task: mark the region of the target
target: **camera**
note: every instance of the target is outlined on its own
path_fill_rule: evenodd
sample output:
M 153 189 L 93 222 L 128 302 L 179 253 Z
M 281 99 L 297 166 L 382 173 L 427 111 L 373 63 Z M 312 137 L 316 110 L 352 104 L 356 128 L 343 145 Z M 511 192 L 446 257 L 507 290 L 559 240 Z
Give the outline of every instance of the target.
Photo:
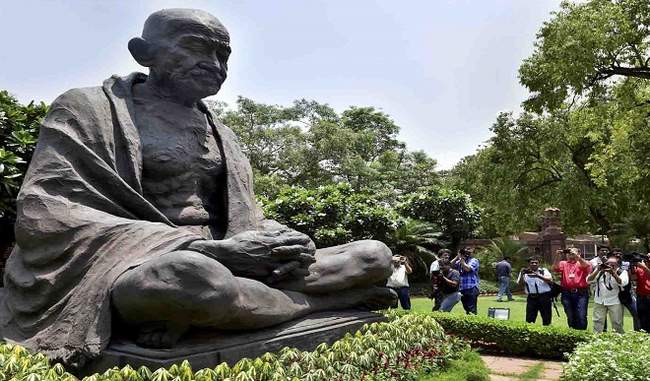
M 637 252 L 634 252 L 630 253 L 626 253 L 622 255 L 621 259 L 628 262 L 632 265 L 637 264 L 644 261 L 645 260 L 647 260 L 647 257 Z
M 521 273 L 525 275 L 529 275 L 534 273 L 534 271 L 529 268 L 523 268 L 521 271 Z
M 603 263 L 599 265 L 599 268 L 602 270 L 606 270 L 611 269 L 611 266 L 607 263 Z

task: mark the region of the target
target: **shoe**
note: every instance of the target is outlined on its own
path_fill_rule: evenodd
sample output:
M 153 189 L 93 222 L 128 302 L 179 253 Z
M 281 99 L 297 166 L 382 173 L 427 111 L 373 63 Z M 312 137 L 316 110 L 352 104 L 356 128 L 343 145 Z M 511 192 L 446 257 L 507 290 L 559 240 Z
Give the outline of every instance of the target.
M 513 301 L 516 299 L 512 298 L 510 299 L 507 300 L 509 301 Z
M 496 302 L 503 302 L 503 300 L 501 299 L 496 299 Z

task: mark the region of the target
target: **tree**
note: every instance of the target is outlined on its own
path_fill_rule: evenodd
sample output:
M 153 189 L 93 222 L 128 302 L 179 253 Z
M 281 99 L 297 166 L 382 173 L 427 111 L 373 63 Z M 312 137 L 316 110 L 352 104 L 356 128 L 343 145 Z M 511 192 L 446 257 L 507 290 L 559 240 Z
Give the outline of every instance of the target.
M 408 258 L 411 264 L 413 264 L 415 274 L 426 274 L 428 269 L 428 265 L 436 258 L 433 250 L 445 246 L 445 242 L 440 239 L 442 235 L 438 230 L 434 224 L 412 219 L 408 219 L 395 230 L 393 234 L 393 243 L 391 248 L 394 254 L 402 255 Z
M 473 204 L 469 195 L 460 190 L 440 187 L 429 187 L 416 192 L 405 195 L 397 208 L 403 216 L 428 222 L 438 227 L 443 235 L 443 239 L 449 243 L 452 250 L 457 249 L 462 240 L 471 237 L 477 228 L 480 221 L 480 209 Z
M 523 256 L 527 253 L 528 249 L 523 243 L 514 240 L 502 238 L 491 239 L 489 245 L 476 253 L 476 257 L 480 260 L 481 265 L 479 271 L 479 278 L 494 281 L 498 281 L 495 270 L 496 268 L 496 263 L 507 257 L 509 258 L 513 269 L 521 268 L 528 262 Z
M 40 122 L 47 112 L 47 107 L 44 103 L 36 104 L 32 101 L 27 105 L 22 105 L 6 91 L 0 91 L 0 233 L 0 254 L 8 247 L 12 246 L 14 239 L 14 223 L 16 216 L 16 197 L 24 178 L 28 164 L 31 159 L 36 143 Z
M 265 215 L 310 236 L 319 247 L 332 246 L 363 239 L 376 239 L 386 243 L 391 244 L 394 231 L 402 224 L 399 215 L 390 207 L 381 202 L 371 195 L 357 192 L 347 182 L 333 185 L 327 185 L 312 189 L 307 189 L 295 186 L 283 188 L 275 199 L 269 200 L 262 199 Z
M 302 99 L 293 102 L 291 106 L 266 105 L 240 96 L 234 109 L 229 109 L 222 104 L 210 103 L 209 107 L 238 135 L 243 149 L 249 157 L 255 174 L 256 192 L 272 199 L 283 186 L 291 184 L 313 188 L 321 185 L 342 182 L 349 183 L 357 191 L 381 193 L 384 199 L 394 199 L 396 194 L 407 192 L 437 183 L 436 162 L 422 151 L 411 152 L 396 138 L 400 128 L 388 115 L 372 107 L 351 107 L 343 111 L 340 115 L 327 105 Z
M 0 94 L 0 179 L 0 219 L 12 221 L 15 217 L 16 210 L 15 199 L 25 174 L 29 162 L 31 158 L 36 144 L 39 126 L 48 109 L 44 103 L 36 104 L 32 101 L 27 105 L 22 105 L 12 96 L 8 92 L 3 90 Z
M 552 110 L 562 108 L 566 99 L 573 100 L 582 96 L 598 96 L 607 90 L 611 79 L 630 77 L 650 79 L 650 59 L 648 50 L 650 42 L 650 3 L 646 0 L 592 0 L 578 3 L 563 1 L 559 11 L 553 13 L 553 18 L 544 24 L 537 36 L 534 53 L 522 63 L 519 73 L 521 83 L 533 93 L 524 105 L 532 111 Z

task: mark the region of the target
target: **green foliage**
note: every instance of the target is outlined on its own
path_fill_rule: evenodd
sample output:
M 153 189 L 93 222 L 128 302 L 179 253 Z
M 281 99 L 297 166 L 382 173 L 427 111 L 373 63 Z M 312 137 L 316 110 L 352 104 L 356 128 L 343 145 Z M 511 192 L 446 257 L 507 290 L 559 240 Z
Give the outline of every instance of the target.
M 489 370 L 482 360 L 479 354 L 473 351 L 465 351 L 459 359 L 452 360 L 443 372 L 422 378 L 421 381 L 489 381 Z
M 550 110 L 561 108 L 566 99 L 583 95 L 598 96 L 608 89 L 607 79 L 618 76 L 650 79 L 650 72 L 648 52 L 650 37 L 650 4 L 645 0 L 592 0 L 584 2 L 563 2 L 559 11 L 553 13 L 553 18 L 544 24 L 537 36 L 534 53 L 522 63 L 519 73 L 521 82 L 533 95 L 524 103 L 529 109 L 540 111 L 545 109 Z
M 14 220 L 16 211 L 15 198 L 22 183 L 28 164 L 35 148 L 40 122 L 47 112 L 47 107 L 44 103 L 38 104 L 31 102 L 27 105 L 22 105 L 6 91 L 0 91 L 0 220 Z
M 406 217 L 421 220 L 431 223 L 440 228 L 445 240 L 449 242 L 454 250 L 463 239 L 470 237 L 478 226 L 480 219 L 480 209 L 472 203 L 471 197 L 461 190 L 438 187 L 428 187 L 416 192 L 405 195 L 397 209 Z
M 644 333 L 634 332 L 629 332 L 623 335 L 613 334 L 603 334 L 596 336 L 593 340 L 579 345 L 573 353 L 569 354 L 569 361 L 560 380 L 567 381 L 598 380 L 609 380 L 632 381 L 648 379 L 648 365 L 650 361 L 650 336 Z
M 459 336 L 470 341 L 472 345 L 484 348 L 488 350 L 512 355 L 527 356 L 538 358 L 563 358 L 564 354 L 572 352 L 577 345 L 593 338 L 592 334 L 584 331 L 552 326 L 543 326 L 513 321 L 505 321 L 484 317 L 465 315 L 458 315 L 437 312 L 428 314 L 437 320 L 447 333 Z
M 521 268 L 526 262 L 524 256 L 527 251 L 527 246 L 518 241 L 500 238 L 490 240 L 490 245 L 475 252 L 475 257 L 480 260 L 481 265 L 479 269 L 479 275 L 481 280 L 486 279 L 486 280 L 497 281 L 496 276 L 496 263 L 500 261 L 505 257 L 509 257 L 513 270 L 513 274 L 516 273 L 516 269 Z
M 356 190 L 381 194 L 390 199 L 397 193 L 409 192 L 421 187 L 437 183 L 436 161 L 421 151 L 409 152 L 397 138 L 399 128 L 388 115 L 371 107 L 350 107 L 339 114 L 327 105 L 301 99 L 287 107 L 262 104 L 240 96 L 234 109 L 228 109 L 222 104 L 209 104 L 225 124 L 232 128 L 238 136 L 243 149 L 250 159 L 255 175 L 257 193 L 267 198 L 274 198 L 283 186 L 296 185 L 308 188 L 340 182 L 347 182 Z
M 640 191 L 650 186 L 650 161 L 647 154 L 650 143 L 648 116 L 650 112 L 650 58 L 648 47 L 650 4 L 644 0 L 591 0 L 582 2 L 563 2 L 560 10 L 539 30 L 534 53 L 520 66 L 520 81 L 531 91 L 531 97 L 524 103 L 528 112 L 516 118 L 509 113 L 500 114 L 492 128 L 494 135 L 478 153 L 462 160 L 445 178 L 446 184 L 466 191 L 483 210 L 481 232 L 485 236 L 503 236 L 529 229 L 538 230 L 538 217 L 545 207 L 553 206 L 562 209 L 564 231 L 570 234 L 589 232 L 616 236 L 636 236 L 647 242 L 648 230 L 643 218 L 650 200 L 647 192 Z
M 392 245 L 393 253 L 406 256 L 411 264 L 415 266 L 414 273 L 426 274 L 428 271 L 428 267 L 435 258 L 434 250 L 444 246 L 444 242 L 440 240 L 441 234 L 433 224 L 417 220 L 408 219 L 394 231 L 392 239 Z
M 366 239 L 375 239 L 385 242 L 391 242 L 393 233 L 400 223 L 399 215 L 391 208 L 378 200 L 374 196 L 354 191 L 350 185 L 345 183 L 323 186 L 313 189 L 307 189 L 300 187 L 291 187 L 283 188 L 274 200 L 262 200 L 264 208 L 265 215 L 310 236 L 319 247 L 323 247 L 341 244 L 355 240 Z
M 102 373 L 85 377 L 83 381 L 230 381 L 240 380 L 271 381 L 367 380 L 384 381 L 392 380 L 415 381 L 420 375 L 439 371 L 447 362 L 468 350 L 468 346 L 460 340 L 446 338 L 442 329 L 433 318 L 421 315 L 400 316 L 393 314 L 390 322 L 366 325 L 354 334 L 349 334 L 331 345 L 321 344 L 312 352 L 301 351 L 294 348 L 284 348 L 277 353 L 267 353 L 255 359 L 244 358 L 231 367 L 224 363 L 194 372 L 187 361 L 152 371 L 145 367 L 134 369 L 128 365 L 122 368 L 111 368 Z M 0 344 L 0 377 L 7 380 L 46 381 L 78 381 L 59 364 L 52 365 L 42 354 L 31 355 L 22 347 L 9 344 Z

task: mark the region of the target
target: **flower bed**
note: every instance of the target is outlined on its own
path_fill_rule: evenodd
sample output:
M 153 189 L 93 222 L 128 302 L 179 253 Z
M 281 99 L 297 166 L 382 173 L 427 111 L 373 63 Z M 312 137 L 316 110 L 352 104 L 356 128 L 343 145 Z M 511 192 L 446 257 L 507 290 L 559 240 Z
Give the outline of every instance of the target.
M 83 381 L 215 381 L 224 380 L 235 381 L 354 380 L 378 381 L 385 380 L 417 380 L 420 375 L 437 371 L 448 360 L 462 353 L 469 347 L 458 339 L 448 338 L 441 327 L 432 317 L 423 315 L 399 315 L 389 313 L 389 322 L 366 325 L 354 335 L 349 334 L 330 346 L 321 343 L 312 353 L 286 347 L 277 354 L 268 353 L 256 359 L 243 359 L 231 367 L 223 363 L 212 369 L 202 369 L 194 372 L 187 361 L 170 367 L 151 370 L 145 367 L 134 369 L 129 366 L 110 369 L 103 373 L 86 377 Z M 0 380 L 43 381 L 76 381 L 75 377 L 69 373 L 59 364 L 52 365 L 42 354 L 31 354 L 20 346 L 0 343 Z

